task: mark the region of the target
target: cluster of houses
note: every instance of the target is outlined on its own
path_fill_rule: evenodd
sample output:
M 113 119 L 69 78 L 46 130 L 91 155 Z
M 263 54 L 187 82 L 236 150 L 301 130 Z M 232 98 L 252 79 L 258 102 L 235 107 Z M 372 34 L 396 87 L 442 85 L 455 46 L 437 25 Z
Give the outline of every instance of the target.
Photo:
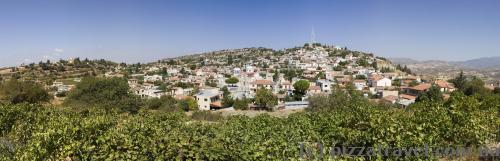
M 218 51 L 206 54 L 176 58 L 145 65 L 141 68 L 139 74 L 131 74 L 126 76 L 132 93 L 144 98 L 159 98 L 165 95 L 169 95 L 177 99 L 191 98 L 197 101 L 199 110 L 213 110 L 222 108 L 222 100 L 225 96 L 221 90 L 226 86 L 232 99 L 243 99 L 254 98 L 258 89 L 263 88 L 270 90 L 278 99 L 278 108 L 289 109 L 303 108 L 308 106 L 307 98 L 313 95 L 331 93 L 334 86 L 343 87 L 349 86 L 360 91 L 367 97 L 375 101 L 394 104 L 404 107 L 414 102 L 418 94 L 426 91 L 433 85 L 437 86 L 445 93 L 454 91 L 453 85 L 443 80 L 423 80 L 418 76 L 412 75 L 398 70 L 389 62 L 382 58 L 376 57 L 371 54 L 351 51 L 334 46 L 310 45 L 277 51 L 261 48 L 250 48 Z M 301 100 L 295 100 L 285 99 L 291 97 L 294 92 L 294 84 L 301 80 L 309 81 L 309 87 Z M 65 85 L 60 82 L 54 82 L 52 86 L 60 93 L 69 91 L 73 86 Z M 122 67 L 112 72 L 106 73 L 106 77 L 125 77 L 119 71 L 123 71 Z M 228 78 L 237 78 L 236 82 L 227 82 Z M 293 71 L 292 74 L 283 71 Z M 391 69 L 383 71 L 382 68 Z
M 190 97 L 196 100 L 200 110 L 220 109 L 223 96 L 221 89 L 226 86 L 232 98 L 237 99 L 254 98 L 257 90 L 263 88 L 270 90 L 279 98 L 278 107 L 286 108 L 307 107 L 307 98 L 316 94 L 328 94 L 332 91 L 332 87 L 336 85 L 344 87 L 350 84 L 357 90 L 362 91 L 366 97 L 379 101 L 406 106 L 414 102 L 417 95 L 429 89 L 432 83 L 438 86 L 444 91 L 453 91 L 453 85 L 441 80 L 429 83 L 424 83 L 419 76 L 415 76 L 396 70 L 392 72 L 383 72 L 370 65 L 361 66 L 357 63 L 362 59 L 368 64 L 378 63 L 378 68 L 384 67 L 394 69 L 392 65 L 379 58 L 374 57 L 373 55 L 348 53 L 343 55 L 331 55 L 332 51 L 345 50 L 337 47 L 327 46 L 313 46 L 309 48 L 297 48 L 293 50 L 286 50 L 280 55 L 273 55 L 274 51 L 262 50 L 253 48 L 221 51 L 221 53 L 213 53 L 196 57 L 199 61 L 196 68 L 191 68 L 182 63 L 182 59 L 176 60 L 177 64 L 159 63 L 153 66 L 148 67 L 147 72 L 152 73 L 165 69 L 168 74 L 163 76 L 159 74 L 132 74 L 129 83 L 133 93 L 145 98 L 158 98 L 164 95 L 169 95 L 179 99 Z M 285 98 L 292 95 L 294 90 L 293 84 L 300 80 L 308 80 L 310 84 L 305 96 L 299 101 L 288 102 Z M 232 56 L 237 61 L 242 54 L 259 53 L 260 55 L 250 59 L 229 65 L 227 63 L 228 55 Z M 279 71 L 292 69 L 301 71 L 300 73 L 291 77 Z M 160 90 L 157 82 L 168 83 L 170 88 Z M 239 79 L 236 83 L 227 83 L 226 80 L 231 77 Z M 174 86 L 179 83 L 188 84 L 191 86 Z M 341 66 L 340 70 L 334 70 L 337 66 Z
M 177 99 L 183 99 L 190 98 L 196 100 L 200 110 L 222 109 L 222 99 L 227 96 L 221 90 L 227 88 L 230 97 L 234 99 L 249 99 L 254 98 L 258 89 L 263 88 L 270 90 L 278 99 L 278 108 L 291 109 L 307 107 L 309 97 L 313 95 L 332 93 L 333 87 L 349 87 L 362 92 L 366 98 L 379 102 L 393 104 L 403 107 L 413 104 L 420 93 L 428 91 L 432 86 L 437 86 L 444 94 L 444 98 L 449 97 L 449 93 L 455 90 L 453 84 L 447 82 L 448 77 L 426 78 L 422 76 L 413 75 L 399 70 L 384 58 L 376 57 L 372 54 L 348 50 L 335 46 L 309 44 L 304 46 L 280 50 L 261 48 L 230 49 L 195 55 L 191 55 L 162 60 L 157 63 L 139 64 L 99 65 L 98 61 L 85 61 L 89 68 L 85 68 L 67 65 L 61 75 L 70 77 L 60 77 L 50 85 L 45 86 L 54 94 L 62 97 L 73 88 L 75 83 L 80 81 L 79 77 L 90 75 L 108 77 L 127 77 L 130 92 L 143 98 L 159 98 L 165 95 L 169 95 Z M 40 67 L 28 65 L 16 67 L 0 69 L 0 81 L 11 77 L 15 77 L 17 72 L 37 71 Z M 294 84 L 301 80 L 307 80 L 310 84 L 304 95 L 299 101 L 296 97 L 291 100 L 295 90 Z M 499 79 L 492 82 L 486 82 L 485 88 L 492 90 L 500 85 Z M 50 70 L 41 70 L 40 74 L 47 74 L 53 72 Z M 228 78 L 236 78 L 237 82 L 227 82 Z M 45 82 L 35 79 L 36 83 L 44 84 Z M 65 64 L 75 64 L 72 59 Z M 99 72 L 95 72 L 98 67 L 103 69 Z

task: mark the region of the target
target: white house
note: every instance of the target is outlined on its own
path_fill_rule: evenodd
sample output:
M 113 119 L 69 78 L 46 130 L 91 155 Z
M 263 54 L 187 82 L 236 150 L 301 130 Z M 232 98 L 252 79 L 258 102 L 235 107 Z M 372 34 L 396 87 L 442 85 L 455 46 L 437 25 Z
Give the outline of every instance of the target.
M 262 87 L 268 89 L 273 89 L 275 84 L 273 81 L 269 80 L 257 80 L 253 82 L 252 81 L 250 88 L 251 90 L 255 91 L 260 88 Z
M 210 89 L 206 90 L 203 90 L 196 94 L 195 97 L 196 102 L 197 101 L 199 111 L 200 110 L 209 110 L 219 108 L 223 107 L 222 106 L 221 101 L 223 97 L 223 93 L 217 89 Z
M 376 80 L 375 82 L 375 86 L 380 87 L 388 87 L 392 86 L 392 80 L 387 78 L 383 78 L 379 80 Z
M 392 86 L 392 80 L 381 76 L 379 75 L 372 75 L 369 80 L 370 82 L 371 87 L 388 87 Z
M 143 98 L 160 98 L 165 93 L 158 89 L 158 86 L 154 86 L 150 87 L 146 86 L 143 88 L 141 88 L 135 91 L 135 94 L 138 95 Z
M 162 81 L 163 79 L 163 77 L 159 75 L 153 75 L 151 76 L 144 76 L 144 80 L 145 82 L 149 82 Z
M 327 80 L 317 80 L 316 85 L 319 86 L 322 92 L 329 93 L 331 90 L 331 82 Z
M 241 74 L 241 69 L 239 68 L 234 68 L 233 71 L 233 75 L 238 76 Z
M 366 80 L 354 80 L 353 83 L 356 89 L 359 90 L 363 90 L 366 86 Z

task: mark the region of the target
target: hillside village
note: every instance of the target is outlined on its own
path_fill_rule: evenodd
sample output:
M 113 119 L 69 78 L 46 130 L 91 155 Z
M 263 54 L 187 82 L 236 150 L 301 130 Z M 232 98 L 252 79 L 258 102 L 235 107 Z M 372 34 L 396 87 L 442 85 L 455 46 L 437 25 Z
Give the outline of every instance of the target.
M 154 63 L 142 64 L 132 64 L 118 63 L 102 60 L 82 60 L 78 58 L 53 62 L 48 61 L 19 66 L 0 70 L 0 79 L 4 80 L 13 78 L 33 81 L 45 85 L 58 100 L 63 100 L 67 92 L 73 89 L 77 83 L 87 76 L 93 76 L 110 78 L 115 77 L 126 78 L 130 88 L 130 92 L 145 99 L 166 96 L 170 96 L 178 100 L 187 99 L 192 99 L 196 101 L 198 110 L 233 110 L 238 103 L 237 109 L 261 109 L 262 104 L 257 103 L 256 96 L 266 94 L 266 98 L 275 99 L 277 103 L 265 104 L 270 109 L 299 109 L 308 107 L 308 98 L 314 95 L 328 95 L 332 90 L 353 89 L 359 91 L 367 98 L 374 102 L 394 105 L 398 107 L 405 107 L 415 102 L 418 95 L 434 86 L 438 87 L 446 99 L 455 88 L 452 83 L 442 79 L 426 79 L 413 74 L 406 66 L 395 65 L 386 59 L 373 54 L 350 50 L 346 48 L 312 43 L 300 47 L 278 50 L 263 48 L 251 48 L 224 50 L 160 60 Z M 485 86 L 491 90 L 500 85 L 498 83 Z

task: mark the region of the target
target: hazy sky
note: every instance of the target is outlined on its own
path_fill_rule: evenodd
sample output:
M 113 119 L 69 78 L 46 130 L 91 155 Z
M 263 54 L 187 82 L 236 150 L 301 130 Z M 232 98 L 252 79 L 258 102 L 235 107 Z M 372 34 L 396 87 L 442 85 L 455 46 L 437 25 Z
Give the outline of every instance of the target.
M 299 46 L 310 40 L 311 27 L 314 27 L 317 42 L 346 46 L 351 49 L 373 52 L 377 55 L 388 57 L 407 57 L 417 59 L 436 59 L 461 60 L 489 56 L 500 56 L 500 0 L 364 0 L 326 1 L 267 0 L 257 1 L 233 0 L 184 0 L 174 1 L 160 0 L 156 1 L 148 0 L 2 0 L 0 4 L 0 66 L 9 66 L 25 62 L 74 57 L 101 58 L 130 63 L 154 61 L 163 58 L 221 49 L 249 47 L 267 47 L 277 49 Z

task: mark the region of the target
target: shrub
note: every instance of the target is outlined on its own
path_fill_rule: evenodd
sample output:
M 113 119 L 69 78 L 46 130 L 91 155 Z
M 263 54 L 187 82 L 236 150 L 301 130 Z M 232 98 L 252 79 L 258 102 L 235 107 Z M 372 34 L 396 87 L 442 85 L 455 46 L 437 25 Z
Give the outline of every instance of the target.
M 171 96 L 164 95 L 159 98 L 152 98 L 147 100 L 146 103 L 146 108 L 149 109 L 156 110 L 169 111 L 173 112 L 174 111 L 178 111 L 179 109 L 176 105 L 177 101 Z
M 185 111 L 194 111 L 198 110 L 197 104 L 196 100 L 195 100 L 192 98 L 187 98 L 180 100 L 177 102 L 177 106 L 181 109 Z
M 125 79 L 117 78 L 101 78 L 89 77 L 84 79 L 76 85 L 75 89 L 70 92 L 69 93 L 65 102 L 66 105 L 70 105 L 74 107 L 78 107 L 83 108 L 90 106 L 101 107 L 108 109 L 118 109 L 122 111 L 136 113 L 142 105 L 142 100 L 136 96 L 129 93 L 129 87 L 127 82 Z
M 19 81 L 14 79 L 10 79 L 12 80 L 0 84 L 0 103 L 6 104 L 9 103 L 17 104 L 20 103 L 36 103 L 47 102 L 52 98 L 43 87 L 39 85 L 32 82 Z

